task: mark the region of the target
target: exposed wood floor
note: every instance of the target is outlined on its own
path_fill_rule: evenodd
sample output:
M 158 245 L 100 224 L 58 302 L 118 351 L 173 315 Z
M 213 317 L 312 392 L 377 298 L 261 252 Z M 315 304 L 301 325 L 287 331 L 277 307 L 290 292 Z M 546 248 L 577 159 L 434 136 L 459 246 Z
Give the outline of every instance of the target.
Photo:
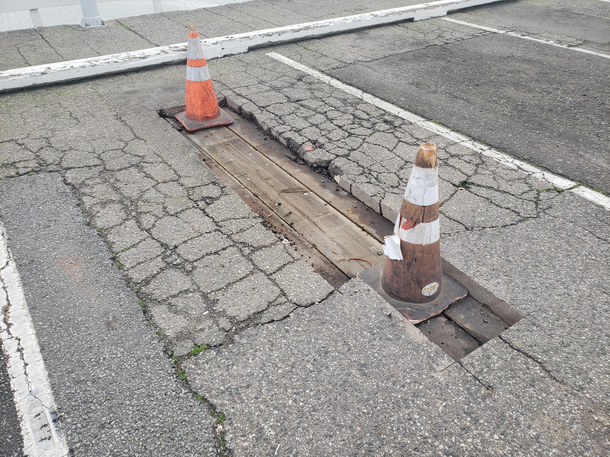
M 273 232 L 289 241 L 332 286 L 338 287 L 361 271 L 383 263 L 385 259 L 382 240 L 393 231 L 393 224 L 356 199 L 326 177 L 317 173 L 300 161 L 296 155 L 276 141 L 269 139 L 256 127 L 236 114 L 229 111 L 234 120 L 234 125 L 184 134 L 200 148 L 200 158 L 253 209 Z M 500 333 L 519 319 L 503 301 L 500 306 L 491 299 L 485 299 L 485 307 L 471 295 L 483 300 L 487 293 L 466 277 L 471 294 L 455 303 L 441 314 L 417 325 L 424 334 L 457 361 Z M 496 309 L 504 320 L 488 308 Z M 444 268 L 454 268 L 444 262 Z
M 362 270 L 381 264 L 384 260 L 381 234 L 392 230 L 392 224 L 341 189 L 327 178 L 314 172 L 306 165 L 297 163 L 297 157 L 275 141 L 265 139 L 256 128 L 235 115 L 235 123 L 228 127 L 200 131 L 187 136 L 200 147 L 202 159 L 227 182 L 251 207 L 266 220 L 273 230 L 303 248 L 316 270 L 334 286 L 342 284 Z

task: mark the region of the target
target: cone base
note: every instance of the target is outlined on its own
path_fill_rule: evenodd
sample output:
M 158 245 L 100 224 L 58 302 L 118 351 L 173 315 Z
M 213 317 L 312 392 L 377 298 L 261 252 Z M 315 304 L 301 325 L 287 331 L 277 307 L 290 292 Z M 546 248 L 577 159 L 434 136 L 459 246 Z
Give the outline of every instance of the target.
M 180 112 L 174 116 L 183 126 L 188 132 L 192 132 L 203 129 L 216 127 L 233 124 L 233 120 L 230 115 L 225 112 L 224 110 L 220 109 L 220 115 L 213 119 L 206 121 L 201 121 L 188 119 L 185 115 L 185 111 Z
M 396 309 L 404 314 L 410 323 L 417 324 L 437 315 L 443 311 L 456 301 L 465 297 L 468 293 L 467 288 L 446 274 L 442 273 L 442 286 L 439 296 L 432 301 L 425 303 L 412 303 L 395 299 L 388 295 L 383 289 L 381 285 L 381 277 L 383 270 L 383 263 L 377 267 L 362 271 L 356 275 L 372 288 L 383 298 Z

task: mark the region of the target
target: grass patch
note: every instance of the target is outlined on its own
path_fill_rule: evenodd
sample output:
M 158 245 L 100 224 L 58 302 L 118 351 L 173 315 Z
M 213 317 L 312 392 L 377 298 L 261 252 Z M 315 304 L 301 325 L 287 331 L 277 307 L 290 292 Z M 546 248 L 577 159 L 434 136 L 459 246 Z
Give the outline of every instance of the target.
M 189 353 L 189 355 L 194 356 L 206 350 L 207 348 L 208 347 L 204 344 L 201 344 L 203 345 L 195 346 Z

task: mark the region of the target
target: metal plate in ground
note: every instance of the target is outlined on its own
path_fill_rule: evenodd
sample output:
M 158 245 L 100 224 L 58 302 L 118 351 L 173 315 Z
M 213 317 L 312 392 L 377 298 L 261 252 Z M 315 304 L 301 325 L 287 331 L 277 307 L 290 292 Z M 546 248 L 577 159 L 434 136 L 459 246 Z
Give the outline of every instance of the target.
M 357 275 L 395 308 L 403 313 L 411 323 L 416 324 L 439 314 L 446 309 L 454 302 L 465 297 L 468 292 L 466 288 L 449 276 L 443 273 L 442 278 L 441 293 L 436 299 L 430 302 L 417 304 L 397 300 L 389 296 L 383 289 L 380 282 L 383 269 L 383 265 L 378 266 L 361 272 Z

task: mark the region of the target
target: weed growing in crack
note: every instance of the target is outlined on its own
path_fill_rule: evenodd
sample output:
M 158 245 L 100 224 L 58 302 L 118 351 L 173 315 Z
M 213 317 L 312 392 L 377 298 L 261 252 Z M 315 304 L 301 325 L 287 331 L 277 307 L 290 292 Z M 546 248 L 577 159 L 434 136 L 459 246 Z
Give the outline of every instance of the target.
M 226 420 L 226 416 L 222 413 L 218 413 L 220 414 L 216 415 L 216 420 L 214 421 L 218 424 L 224 422 Z
M 147 305 L 146 304 L 144 300 L 139 300 L 138 304 L 140 304 L 138 305 L 143 308 Z
M 593 187 L 590 188 L 595 191 L 604 195 L 608 195 L 605 191 L 599 188 Z
M 207 348 L 208 347 L 204 344 L 197 346 L 193 347 L 193 348 L 189 353 L 190 356 L 194 356 L 206 350 Z
M 180 379 L 184 381 L 188 380 L 187 379 L 187 375 L 184 369 L 183 368 L 179 368 L 177 371 L 177 374 Z

